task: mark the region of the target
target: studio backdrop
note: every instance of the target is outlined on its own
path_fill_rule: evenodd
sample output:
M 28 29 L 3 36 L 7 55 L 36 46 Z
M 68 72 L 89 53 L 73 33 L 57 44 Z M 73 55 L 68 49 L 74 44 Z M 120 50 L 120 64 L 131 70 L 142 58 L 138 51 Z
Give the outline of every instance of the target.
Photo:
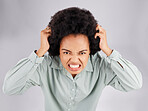
M 84 8 L 90 11 L 98 22 L 106 30 L 108 45 L 113 49 L 115 49 L 120 52 L 122 56 L 136 65 L 141 72 L 143 77 L 143 85 L 141 89 L 135 90 L 128 92 L 123 92 L 116 90 L 112 87 L 108 86 L 104 89 L 100 98 L 98 104 L 96 111 L 148 111 L 148 85 L 147 87 L 148 81 L 148 31 L 148 0 L 42 0 L 1 0 L 0 3 L 0 111 L 44 111 L 44 97 L 40 87 L 36 86 L 29 89 L 22 95 L 17 95 L 9 96 L 4 94 L 2 90 L 5 74 L 6 76 L 7 71 L 11 68 L 21 59 L 29 56 L 32 51 L 39 49 L 40 45 L 40 31 L 46 27 L 50 20 L 51 16 L 55 14 L 58 11 L 62 9 L 75 6 L 80 8 Z M 99 53 L 106 56 L 101 52 Z

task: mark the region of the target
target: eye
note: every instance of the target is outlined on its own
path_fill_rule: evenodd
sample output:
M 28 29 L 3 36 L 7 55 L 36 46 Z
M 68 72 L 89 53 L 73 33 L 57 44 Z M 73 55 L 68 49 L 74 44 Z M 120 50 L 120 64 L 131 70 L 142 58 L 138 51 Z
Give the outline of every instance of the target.
M 85 54 L 87 54 L 83 52 L 79 53 L 83 55 Z
M 69 54 L 69 52 L 62 52 L 65 54 Z

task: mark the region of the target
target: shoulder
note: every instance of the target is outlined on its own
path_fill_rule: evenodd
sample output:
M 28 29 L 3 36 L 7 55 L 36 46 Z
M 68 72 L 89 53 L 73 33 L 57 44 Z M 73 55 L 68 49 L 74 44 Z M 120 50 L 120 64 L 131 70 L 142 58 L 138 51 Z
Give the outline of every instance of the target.
M 101 51 L 97 51 L 95 54 L 90 56 L 92 64 L 94 65 L 98 65 L 97 66 L 102 64 L 103 63 L 107 62 L 106 61 L 106 57 L 101 55 L 100 52 Z
M 43 62 L 44 65 L 45 63 L 50 66 L 52 62 L 53 58 L 51 56 L 50 57 L 48 53 L 45 53 L 43 59 L 44 57 Z
M 59 56 L 50 56 L 47 52 L 44 56 L 44 63 L 45 61 L 47 65 L 52 68 L 57 69 L 63 69 L 63 67 Z

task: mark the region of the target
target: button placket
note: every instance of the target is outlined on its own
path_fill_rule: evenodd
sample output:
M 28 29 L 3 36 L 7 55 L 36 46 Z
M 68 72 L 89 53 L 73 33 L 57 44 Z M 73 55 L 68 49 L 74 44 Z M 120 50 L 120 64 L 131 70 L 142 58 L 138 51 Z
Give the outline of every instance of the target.
M 74 103 L 73 99 L 72 101 L 68 101 L 70 102 L 66 104 L 68 104 L 68 108 L 71 108 Z
M 75 82 L 74 78 L 73 80 L 72 80 L 74 84 Z
M 75 89 L 73 88 L 72 87 L 71 92 L 69 99 L 69 102 L 72 102 L 74 100 L 75 94 Z
M 75 93 L 76 89 L 76 85 L 74 81 L 73 84 L 73 88 L 70 90 L 73 90 L 71 91 Z
M 69 105 L 71 106 L 72 104 L 70 101 Z
M 76 83 L 74 79 L 73 78 L 72 83 L 71 87 L 72 85 L 71 90 L 71 96 L 69 98 L 69 102 L 67 103 L 68 107 L 67 110 L 70 111 L 71 111 L 71 109 L 74 103 L 75 103 L 74 100 L 76 92 Z
M 74 88 L 71 89 L 74 93 L 75 89 Z
M 67 102 L 67 107 L 68 105 L 67 110 L 70 111 L 72 106 L 72 102 L 70 100 L 68 104 Z
M 70 97 L 70 100 L 74 100 L 74 97 Z

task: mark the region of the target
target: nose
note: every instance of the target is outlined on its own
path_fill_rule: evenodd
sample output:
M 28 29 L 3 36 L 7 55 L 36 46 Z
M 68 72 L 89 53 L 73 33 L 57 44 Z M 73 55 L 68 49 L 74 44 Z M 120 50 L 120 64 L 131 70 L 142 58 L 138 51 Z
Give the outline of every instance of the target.
M 73 63 L 80 63 L 80 58 L 78 56 L 74 55 L 75 56 L 71 56 L 70 61 Z

